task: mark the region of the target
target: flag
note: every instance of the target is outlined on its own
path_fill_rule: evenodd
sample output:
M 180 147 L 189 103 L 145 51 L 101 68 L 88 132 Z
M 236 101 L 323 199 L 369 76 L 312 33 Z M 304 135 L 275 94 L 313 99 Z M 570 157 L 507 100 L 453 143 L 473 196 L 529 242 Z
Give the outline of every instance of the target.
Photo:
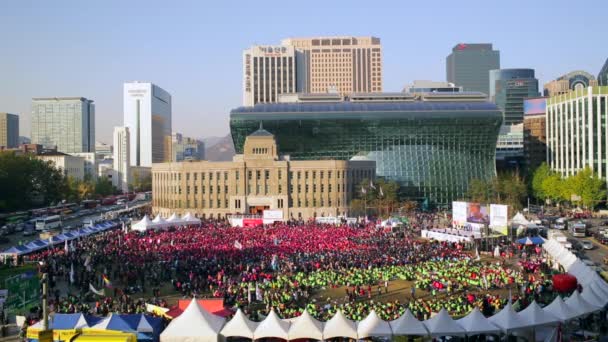
M 370 181 L 370 188 L 375 190 L 376 188 L 371 180 Z
M 105 296 L 104 289 L 98 290 L 90 283 L 89 284 L 89 290 L 94 293 L 100 296 Z
M 256 300 L 258 301 L 262 301 L 263 299 L 262 293 L 260 287 L 259 289 L 259 285 L 256 281 L 255 294 L 256 292 Z
M 363 186 L 361 189 L 361 193 L 364 194 L 368 193 L 367 192 L 365 188 Z
M 68 242 L 66 239 L 64 245 L 64 249 L 66 256 L 69 252 Z
M 235 248 L 241 250 L 243 249 L 243 246 L 239 241 L 235 240 L 234 245 Z
M 89 273 L 92 269 L 91 264 L 91 259 L 90 255 L 87 255 L 86 259 L 85 260 L 84 265 Z
M 105 286 L 109 288 L 112 288 L 112 284 L 108 277 L 104 274 L 103 273 L 102 278 L 104 283 L 104 287 Z
M 69 275 L 70 283 L 73 284 L 75 283 L 75 277 L 74 266 L 72 262 Z
M 278 267 L 278 256 L 275 254 L 273 254 L 272 261 L 271 260 L 271 265 L 272 269 L 276 271 Z
M 380 186 L 379 191 L 379 196 L 382 197 L 384 196 L 382 188 Z
M 475 251 L 476 253 L 476 258 L 474 258 L 478 261 L 480 260 L 480 256 L 477 246 Z

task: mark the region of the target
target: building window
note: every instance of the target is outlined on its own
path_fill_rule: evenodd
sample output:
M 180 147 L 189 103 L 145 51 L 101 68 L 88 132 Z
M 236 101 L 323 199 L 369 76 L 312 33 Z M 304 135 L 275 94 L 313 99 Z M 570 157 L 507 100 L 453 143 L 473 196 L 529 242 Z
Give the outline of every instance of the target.
M 186 186 L 186 194 L 188 194 L 189 196 L 190 192 L 190 186 L 188 186 L 190 185 Z
M 260 186 L 258 183 L 256 186 L 256 195 L 259 194 L 260 194 Z
M 281 180 L 282 178 L 282 172 L 280 169 L 278 172 L 278 179 Z
M 315 180 L 316 178 L 316 171 L 312 171 L 312 179 Z
M 211 171 L 209 174 L 209 180 L 212 181 L 213 179 L 213 174 Z
M 228 172 L 224 172 L 224 181 L 227 181 L 228 179 Z
M 261 179 L 261 172 L 260 170 L 256 170 L 256 179 L 259 180 Z
M 269 185 L 267 184 L 265 184 L 265 189 L 264 193 L 266 196 L 269 192 Z
M 308 180 L 308 171 L 305 171 L 305 179 Z
M 281 194 L 282 194 L 282 186 L 280 183 L 278 186 L 278 193 Z
M 203 186 L 205 185 L 201 186 L 201 193 L 204 194 L 205 194 L 205 186 Z
M 270 172 L 269 170 L 265 170 L 265 179 L 268 180 L 270 179 Z
M 211 186 L 213 185 L 209 186 L 209 193 L 212 194 L 213 194 L 213 186 Z
M 324 177 L 324 172 L 322 171 L 320 171 L 320 179 L 323 179 Z
M 328 193 L 331 193 L 332 191 L 332 184 L 328 184 Z
M 297 179 L 300 180 L 301 178 L 301 173 L 299 170 L 297 173 Z
M 309 185 L 307 184 L 305 184 L 305 193 L 308 193 L 309 191 Z
M 201 181 L 204 181 L 205 179 L 205 173 L 201 173 Z
M 193 180 L 196 181 L 197 181 L 197 175 L 199 174 L 195 173 L 193 175 Z
M 198 186 L 195 185 L 194 188 L 194 194 L 197 195 L 198 193 Z M 196 173 L 195 174 L 196 176 Z
M 225 194 L 228 194 L 229 190 L 228 186 L 226 184 L 224 187 Z
M 249 170 L 248 173 L 248 180 L 252 180 L 252 171 Z
M 190 173 L 186 173 L 186 181 L 188 182 L 190 179 Z
M 240 176 L 240 174 L 239 170 L 236 170 L 235 172 L 235 176 L 236 180 L 239 180 Z

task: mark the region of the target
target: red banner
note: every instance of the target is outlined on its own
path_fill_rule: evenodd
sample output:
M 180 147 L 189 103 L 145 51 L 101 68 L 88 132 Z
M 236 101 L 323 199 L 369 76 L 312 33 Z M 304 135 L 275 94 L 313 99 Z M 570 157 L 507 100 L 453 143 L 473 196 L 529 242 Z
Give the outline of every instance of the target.
M 243 219 L 243 227 L 255 227 L 260 226 L 263 224 L 263 220 L 261 219 Z

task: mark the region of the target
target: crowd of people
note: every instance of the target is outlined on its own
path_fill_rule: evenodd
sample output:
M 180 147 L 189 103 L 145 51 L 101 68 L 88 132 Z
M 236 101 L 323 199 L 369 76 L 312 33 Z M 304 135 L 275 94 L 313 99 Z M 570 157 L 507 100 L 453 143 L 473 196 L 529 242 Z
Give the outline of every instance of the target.
M 474 307 L 479 307 L 486 314 L 492 314 L 503 306 L 508 296 L 498 294 L 502 289 L 512 289 L 516 297 L 537 298 L 550 291 L 550 282 L 543 275 L 540 256 L 531 253 L 514 269 L 500 260 L 479 260 L 469 246 L 463 244 L 420 240 L 414 234 L 387 232 L 372 224 L 332 226 L 311 222 L 278 224 L 266 227 L 246 228 L 232 227 L 223 222 L 205 222 L 202 226 L 176 227 L 164 230 L 142 232 L 110 231 L 73 241 L 70 245 L 41 251 L 26 257 L 32 261 L 44 261 L 44 271 L 49 274 L 51 294 L 49 302 L 54 312 L 127 313 L 144 313 L 147 303 L 168 307 L 164 297 L 169 292 L 185 297 L 222 297 L 228 307 L 241 307 L 255 320 L 261 320 L 272 308 L 283 318 L 298 316 L 305 308 L 318 319 L 327 320 L 340 308 L 350 319 L 362 319 L 373 309 L 384 319 L 395 319 L 408 308 L 421 320 L 444 308 L 454 315 L 464 315 Z M 410 219 L 411 232 L 431 226 L 436 218 L 426 214 Z M 400 281 L 409 287 L 405 293 L 389 295 L 389 283 Z M 335 289 L 343 294 L 332 298 L 324 297 L 326 289 Z M 70 284 L 68 293 L 62 293 L 59 284 Z

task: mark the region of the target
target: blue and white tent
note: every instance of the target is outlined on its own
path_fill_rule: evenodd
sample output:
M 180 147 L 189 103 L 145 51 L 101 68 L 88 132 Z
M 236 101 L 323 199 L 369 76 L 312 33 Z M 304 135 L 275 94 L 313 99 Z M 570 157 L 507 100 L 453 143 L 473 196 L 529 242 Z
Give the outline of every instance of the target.
M 18 246 L 14 246 L 2 252 L 2 254 L 21 255 L 31 252 L 31 250 L 25 246 L 24 245 L 20 245 Z

